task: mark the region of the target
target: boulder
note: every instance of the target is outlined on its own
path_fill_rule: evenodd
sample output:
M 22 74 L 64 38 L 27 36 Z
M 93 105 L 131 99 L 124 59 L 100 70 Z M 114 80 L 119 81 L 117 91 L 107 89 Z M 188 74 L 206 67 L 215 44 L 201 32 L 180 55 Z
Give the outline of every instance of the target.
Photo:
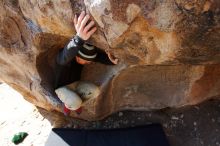
M 131 0 L 63 0 L 58 1 L 46 0 L 1 0 L 0 6 L 0 80 L 8 84 L 18 91 L 23 94 L 25 99 L 37 106 L 50 110 L 62 111 L 61 106 L 61 101 L 56 97 L 54 86 L 56 73 L 55 58 L 59 50 L 63 48 L 70 38 L 74 36 L 75 32 L 72 19 L 74 13 L 79 13 L 84 10 L 91 15 L 93 20 L 95 20 L 98 30 L 89 41 L 96 46 L 104 50 L 108 50 L 116 56 L 120 61 L 118 65 L 110 66 L 103 65 L 98 63 L 85 66 L 83 70 L 81 80 L 90 81 L 100 86 L 101 93 L 98 97 L 87 102 L 83 109 L 82 114 L 78 115 L 72 111 L 71 116 L 89 121 L 101 119 L 115 112 L 123 110 L 151 110 L 160 109 L 168 107 L 179 107 L 187 105 L 197 104 L 205 100 L 218 97 L 220 93 L 220 4 L 219 0 L 203 0 L 199 1 L 179 0 L 150 1 L 140 0 L 133 1 Z

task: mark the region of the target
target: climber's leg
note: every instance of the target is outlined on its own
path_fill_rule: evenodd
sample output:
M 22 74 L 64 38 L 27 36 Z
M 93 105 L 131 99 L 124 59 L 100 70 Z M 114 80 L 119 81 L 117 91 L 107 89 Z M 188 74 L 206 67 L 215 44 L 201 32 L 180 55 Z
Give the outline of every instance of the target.
M 64 104 L 63 110 L 64 112 L 64 114 L 68 114 L 70 112 L 67 109 L 71 110 L 75 110 L 74 111 L 78 109 L 82 106 L 82 100 L 77 93 L 76 93 L 72 90 L 65 86 L 63 87 L 61 87 L 55 90 L 55 91 L 57 95 Z
M 76 111 L 77 114 L 80 114 L 82 111 L 82 104 L 86 103 L 89 99 L 95 98 L 100 94 L 100 90 L 99 87 L 94 84 L 90 82 L 80 81 L 78 81 L 59 88 L 55 90 L 55 91 L 57 95 L 64 104 L 63 111 L 65 115 L 67 115 L 71 112 L 68 109 Z
M 68 88 L 76 92 L 80 97 L 83 101 L 84 102 L 90 99 L 95 98 L 100 94 L 100 90 L 99 87 L 94 84 L 90 82 L 84 81 L 77 81 L 79 82 L 75 82 L 71 84 L 67 85 Z

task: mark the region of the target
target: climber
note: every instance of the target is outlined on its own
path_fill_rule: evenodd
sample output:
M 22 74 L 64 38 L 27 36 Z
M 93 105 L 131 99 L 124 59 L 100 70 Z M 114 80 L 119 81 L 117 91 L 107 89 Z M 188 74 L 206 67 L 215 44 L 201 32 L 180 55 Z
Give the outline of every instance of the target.
M 93 20 L 91 20 L 89 15 L 84 11 L 82 11 L 78 18 L 76 14 L 73 21 L 75 26 L 76 34 L 70 41 L 58 54 L 56 58 L 56 63 L 59 69 L 57 74 L 55 86 L 55 91 L 60 100 L 63 102 L 63 111 L 65 115 L 69 115 L 70 110 L 76 111 L 79 115 L 81 112 L 81 108 L 84 102 L 91 98 L 99 96 L 99 88 L 95 84 L 88 82 L 79 81 L 80 79 L 81 71 L 83 66 L 91 63 L 92 62 L 98 62 L 109 65 L 113 65 L 118 63 L 118 59 L 117 59 L 108 51 L 102 51 L 98 48 L 88 43 L 87 40 L 94 34 L 97 29 Z

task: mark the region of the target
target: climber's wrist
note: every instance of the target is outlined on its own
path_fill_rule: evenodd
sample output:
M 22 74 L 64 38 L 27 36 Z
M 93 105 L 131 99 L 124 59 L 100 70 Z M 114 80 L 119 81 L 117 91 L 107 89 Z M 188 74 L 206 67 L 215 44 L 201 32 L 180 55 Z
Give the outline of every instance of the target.
M 80 36 L 76 35 L 75 35 L 73 39 L 75 40 L 73 41 L 77 44 L 76 45 L 82 46 L 84 44 L 85 40 L 83 40 Z

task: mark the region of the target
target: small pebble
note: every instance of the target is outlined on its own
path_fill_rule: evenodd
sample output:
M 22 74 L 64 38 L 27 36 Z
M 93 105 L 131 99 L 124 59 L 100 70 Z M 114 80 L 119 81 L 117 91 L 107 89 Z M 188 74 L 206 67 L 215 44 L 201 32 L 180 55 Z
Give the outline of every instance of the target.
M 200 144 L 204 145 L 204 143 L 201 139 L 200 142 Z
M 195 126 L 198 124 L 195 122 L 192 124 Z
M 179 120 L 179 118 L 175 116 L 172 116 L 171 119 L 174 120 Z
M 197 128 L 195 126 L 194 131 L 197 131 Z
M 118 116 L 119 114 L 119 117 L 123 116 L 123 112 L 119 112 Z
M 184 115 L 182 113 L 180 117 L 183 118 L 184 118 Z
M 215 119 L 213 117 L 212 120 L 213 124 L 215 121 Z

